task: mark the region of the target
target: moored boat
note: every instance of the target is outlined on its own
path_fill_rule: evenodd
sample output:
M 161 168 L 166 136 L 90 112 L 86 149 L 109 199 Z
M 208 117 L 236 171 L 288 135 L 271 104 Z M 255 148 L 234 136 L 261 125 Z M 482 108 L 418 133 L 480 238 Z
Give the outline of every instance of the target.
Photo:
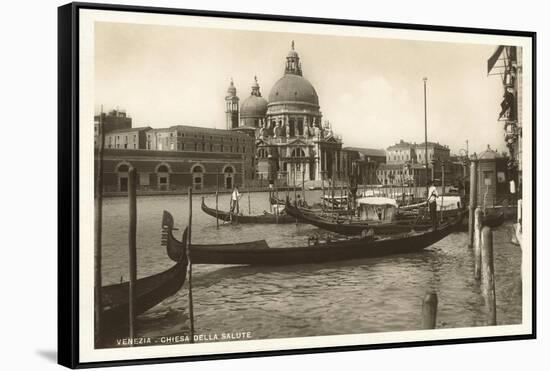
M 246 224 L 281 224 L 294 223 L 296 222 L 296 218 L 290 216 L 285 213 L 277 215 L 272 213 L 266 213 L 263 215 L 249 215 L 233 214 L 229 212 L 210 208 L 205 203 L 204 198 L 202 198 L 201 206 L 201 210 L 207 214 L 226 222 Z
M 393 254 L 421 251 L 452 233 L 460 220 L 460 214 L 455 220 L 444 223 L 435 230 L 431 229 L 423 231 L 409 231 L 405 233 L 388 236 L 379 236 L 369 235 L 360 237 L 334 238 L 321 241 L 316 241 L 308 246 L 298 247 L 271 248 L 263 244 L 251 248 L 231 247 L 216 244 L 206 245 L 191 245 L 190 250 L 192 264 L 270 265 L 285 265 L 319 263 L 381 256 Z M 182 243 L 174 238 L 169 229 L 167 244 L 175 246 Z
M 305 212 L 288 204 L 286 208 L 288 214 L 296 218 L 301 222 L 310 224 L 329 231 L 345 235 L 359 235 L 367 231 L 371 230 L 376 234 L 388 235 L 408 232 L 412 229 L 417 231 L 430 229 L 433 225 L 431 221 L 425 222 L 417 222 L 411 219 L 377 222 L 373 221 L 351 220 L 343 217 L 330 219 L 317 214 Z M 453 216 L 462 215 L 462 211 L 458 211 Z
M 136 281 L 136 290 L 134 310 L 137 316 L 153 307 L 165 299 L 177 293 L 185 281 L 187 268 L 187 258 L 185 252 L 185 243 L 181 242 L 170 249 L 167 248 L 167 252 L 170 258 L 176 261 L 176 264 L 167 270 L 147 277 L 141 278 Z M 101 316 L 102 320 L 108 327 L 125 326 L 128 324 L 129 303 L 129 281 L 117 284 L 103 286 L 101 290 L 102 302 L 102 311 Z M 185 241 L 185 237 L 181 240 Z

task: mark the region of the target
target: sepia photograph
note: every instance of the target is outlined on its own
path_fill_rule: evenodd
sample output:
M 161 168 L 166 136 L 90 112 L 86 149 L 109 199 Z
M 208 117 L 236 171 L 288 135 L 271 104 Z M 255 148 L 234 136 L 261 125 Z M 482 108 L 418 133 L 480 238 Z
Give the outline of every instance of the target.
M 389 344 L 528 336 L 533 334 L 533 102 L 533 43 L 525 34 L 444 31 L 274 20 L 90 9 L 79 9 L 79 201 L 79 355 L 81 362 L 92 362 Z

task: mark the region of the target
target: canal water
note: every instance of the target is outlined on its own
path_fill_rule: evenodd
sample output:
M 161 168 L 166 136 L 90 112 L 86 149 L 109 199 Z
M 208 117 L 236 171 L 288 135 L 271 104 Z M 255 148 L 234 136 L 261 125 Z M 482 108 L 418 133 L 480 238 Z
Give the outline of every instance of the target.
M 421 328 L 421 301 L 428 290 L 434 290 L 439 296 L 437 328 L 453 328 L 485 325 L 485 309 L 479 286 L 473 278 L 473 252 L 467 246 L 467 231 L 454 233 L 422 252 L 334 263 L 270 267 L 193 265 L 193 287 L 195 334 L 250 332 L 251 339 L 261 339 L 410 330 Z M 187 222 L 189 202 L 187 196 L 138 196 L 138 278 L 161 272 L 173 265 L 160 245 L 161 217 L 164 209 L 172 213 L 180 233 Z M 216 230 L 216 220 L 200 211 L 200 196 L 193 196 L 192 240 L 196 243 L 223 243 L 265 239 L 271 247 L 307 246 L 307 237 L 319 229 L 305 224 L 272 225 L 222 225 Z M 495 271 L 498 324 L 520 324 L 522 319 L 521 284 L 521 250 L 510 242 L 509 228 L 505 225 L 496 229 L 494 237 Z M 104 200 L 104 216 L 103 279 L 105 285 L 128 279 L 128 204 L 126 198 L 109 198 Z M 187 283 L 180 291 L 138 318 L 137 335 L 147 337 L 182 335 L 189 331 Z M 269 209 L 267 193 L 250 193 L 251 214 L 259 214 Z M 320 191 L 307 191 L 306 200 L 310 203 L 319 199 Z M 248 194 L 244 193 L 240 203 L 242 213 L 248 214 Z M 219 197 L 220 209 L 227 210 L 229 206 L 229 194 Z M 215 196 L 209 195 L 204 197 L 209 206 L 215 207 Z

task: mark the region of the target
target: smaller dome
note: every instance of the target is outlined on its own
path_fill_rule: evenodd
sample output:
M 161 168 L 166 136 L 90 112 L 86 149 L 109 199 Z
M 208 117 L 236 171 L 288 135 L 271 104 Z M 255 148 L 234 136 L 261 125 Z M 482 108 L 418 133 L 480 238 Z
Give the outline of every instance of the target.
M 490 160 L 499 158 L 503 157 L 495 150 L 491 149 L 489 145 L 487 145 L 487 149 L 485 151 L 481 152 L 478 158 L 478 160 Z
M 251 95 L 242 102 L 240 114 L 241 118 L 252 117 L 265 117 L 267 110 L 267 102 L 262 96 Z

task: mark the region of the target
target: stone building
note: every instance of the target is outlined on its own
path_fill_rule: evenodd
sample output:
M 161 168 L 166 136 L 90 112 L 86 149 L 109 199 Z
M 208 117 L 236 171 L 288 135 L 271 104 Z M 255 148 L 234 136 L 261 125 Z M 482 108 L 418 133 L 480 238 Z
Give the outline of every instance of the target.
M 497 119 L 503 124 L 504 134 L 504 139 L 510 156 L 508 166 L 510 173 L 510 181 L 513 180 L 516 184 L 516 189 L 521 193 L 522 175 L 522 146 L 523 106 L 522 102 L 523 74 L 523 67 L 522 48 L 514 46 L 498 46 L 495 52 L 488 60 L 488 75 L 497 75 L 502 78 L 503 92 L 503 99 L 500 106 L 500 112 Z
M 346 157 L 345 163 L 347 167 L 346 173 L 356 175 L 356 180 L 358 184 L 368 185 L 379 184 L 379 181 L 377 175 L 377 171 L 380 165 L 386 163 L 386 152 L 382 149 L 361 148 L 355 147 L 346 147 L 342 149 L 345 159 Z
M 238 101 L 235 87 L 231 81 L 226 100 L 226 110 L 227 120 L 233 130 L 244 132 L 256 138 L 257 176 L 266 179 L 281 178 L 291 183 L 314 180 L 346 178 L 344 159 L 341 151 L 342 145 L 341 139 L 333 133 L 329 122 L 322 122 L 322 114 L 320 110 L 319 99 L 314 87 L 303 75 L 300 59 L 292 41 L 292 46 L 285 59 L 284 74 L 272 87 L 267 100 L 262 97 L 257 78 L 254 79 L 250 96 L 245 99 L 240 107 L 238 127 L 235 127 L 234 103 Z
M 105 148 L 122 149 L 144 149 L 146 145 L 146 133 L 152 128 L 148 127 L 139 127 L 137 128 L 128 128 L 111 130 L 105 134 L 105 143 L 104 141 Z
M 223 157 L 223 154 L 234 154 L 242 159 L 245 180 L 253 179 L 255 174 L 255 146 L 254 139 L 247 135 L 238 131 L 232 131 L 184 125 L 177 125 L 166 128 L 151 129 L 146 132 L 146 145 L 144 149 L 158 151 L 176 151 L 195 152 L 217 154 Z
M 244 165 L 241 154 L 233 152 L 218 153 L 214 152 L 174 151 L 136 149 L 104 149 L 104 190 L 108 192 L 128 192 L 128 172 L 131 167 L 135 168 L 138 174 L 137 184 L 140 191 L 185 191 L 189 186 L 198 191 L 210 191 L 230 189 L 234 186 L 244 186 Z M 95 158 L 97 163 L 97 152 Z
M 478 205 L 482 206 L 491 207 L 495 205 L 501 204 L 504 199 L 508 199 L 510 195 L 508 183 L 509 182 L 508 167 L 509 157 L 494 150 L 488 145 L 486 150 L 480 153 L 477 158 L 478 162 L 478 178 L 477 197 Z
M 427 181 L 433 180 L 440 185 L 443 180 L 443 169 L 445 172 L 445 184 L 454 184 L 456 181 L 456 165 L 451 161 L 450 150 L 448 146 L 433 142 L 423 143 L 412 143 L 400 140 L 400 142 L 387 148 L 386 151 L 386 163 L 379 166 L 377 173 L 379 183 L 385 185 L 408 185 L 425 186 Z M 428 169 L 426 169 L 426 157 L 428 160 Z
M 94 142 L 97 147 L 98 144 L 99 130 L 99 126 L 101 122 L 105 134 L 115 130 L 121 130 L 128 129 L 132 128 L 132 119 L 128 116 L 127 116 L 126 112 L 117 108 L 110 111 L 106 113 L 102 112 L 99 114 L 94 116 Z

